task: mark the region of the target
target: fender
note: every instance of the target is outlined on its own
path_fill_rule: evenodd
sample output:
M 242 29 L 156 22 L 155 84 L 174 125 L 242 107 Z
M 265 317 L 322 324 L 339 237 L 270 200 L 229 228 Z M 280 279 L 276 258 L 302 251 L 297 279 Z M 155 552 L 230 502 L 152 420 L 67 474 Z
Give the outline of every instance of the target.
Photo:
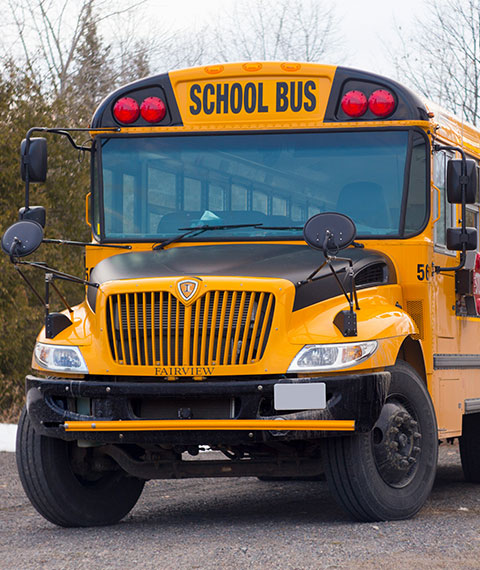
M 357 312 L 357 321 L 358 333 L 356 337 L 345 338 L 332 322 L 339 311 L 348 309 L 344 296 L 339 296 L 303 309 L 292 314 L 288 336 L 289 343 L 302 345 L 309 344 L 338 343 L 384 339 L 394 337 L 404 338 L 410 335 L 418 334 L 418 328 L 411 316 L 402 307 L 402 300 L 401 287 L 397 285 L 381 286 L 358 292 L 360 308 Z

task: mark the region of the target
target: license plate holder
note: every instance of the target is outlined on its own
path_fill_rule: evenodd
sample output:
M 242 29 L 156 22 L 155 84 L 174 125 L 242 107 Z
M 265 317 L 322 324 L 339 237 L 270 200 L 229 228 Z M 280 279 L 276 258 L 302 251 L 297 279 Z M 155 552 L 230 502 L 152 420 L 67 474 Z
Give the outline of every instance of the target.
M 276 411 L 293 410 L 299 410 L 322 409 L 326 408 L 326 384 L 321 382 L 307 383 L 279 383 L 274 385 L 274 407 Z

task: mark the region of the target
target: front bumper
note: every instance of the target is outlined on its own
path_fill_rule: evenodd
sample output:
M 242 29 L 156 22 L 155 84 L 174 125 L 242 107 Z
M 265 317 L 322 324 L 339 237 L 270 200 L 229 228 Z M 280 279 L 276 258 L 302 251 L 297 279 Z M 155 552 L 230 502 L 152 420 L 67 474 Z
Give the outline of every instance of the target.
M 363 432 L 371 430 L 379 415 L 387 394 L 390 381 L 390 372 L 373 373 L 325 378 L 273 378 L 258 377 L 239 380 L 221 380 L 178 382 L 115 381 L 112 377 L 90 380 L 43 379 L 32 376 L 26 377 L 27 409 L 36 431 L 43 435 L 69 440 L 86 440 L 104 443 L 173 444 L 205 444 L 214 445 L 257 442 L 284 439 L 302 439 L 332 435 L 342 435 L 351 431 Z M 273 411 L 273 392 L 275 383 L 323 382 L 326 386 L 327 401 L 325 409 L 282 413 Z M 195 413 L 190 420 L 165 417 L 145 418 L 138 415 L 142 403 L 148 406 L 152 401 L 172 404 L 174 409 L 180 403 L 182 412 L 200 401 L 204 417 Z M 219 399 L 233 402 L 228 416 L 220 419 L 213 415 Z M 277 422 L 276 418 L 282 418 L 284 422 Z

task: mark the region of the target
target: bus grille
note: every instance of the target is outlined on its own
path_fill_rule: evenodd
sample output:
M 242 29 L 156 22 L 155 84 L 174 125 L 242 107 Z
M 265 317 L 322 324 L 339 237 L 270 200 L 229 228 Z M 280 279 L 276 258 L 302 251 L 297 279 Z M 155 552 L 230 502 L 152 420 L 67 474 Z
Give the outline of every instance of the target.
M 267 343 L 273 318 L 275 300 L 273 294 L 260 292 L 213 291 L 207 293 L 187 307 L 169 292 L 126 293 L 110 295 L 107 300 L 107 330 L 112 356 L 119 365 L 155 366 L 181 366 L 242 365 L 254 363 L 262 359 Z

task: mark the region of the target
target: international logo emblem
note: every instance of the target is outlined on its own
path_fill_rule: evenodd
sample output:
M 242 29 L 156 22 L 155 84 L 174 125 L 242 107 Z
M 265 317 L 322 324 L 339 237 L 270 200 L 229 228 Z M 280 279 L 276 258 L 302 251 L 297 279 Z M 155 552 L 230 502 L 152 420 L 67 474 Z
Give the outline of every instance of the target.
M 197 292 L 199 285 L 199 281 L 192 279 L 185 279 L 177 282 L 177 289 L 180 296 L 183 301 L 187 304 L 193 300 Z

